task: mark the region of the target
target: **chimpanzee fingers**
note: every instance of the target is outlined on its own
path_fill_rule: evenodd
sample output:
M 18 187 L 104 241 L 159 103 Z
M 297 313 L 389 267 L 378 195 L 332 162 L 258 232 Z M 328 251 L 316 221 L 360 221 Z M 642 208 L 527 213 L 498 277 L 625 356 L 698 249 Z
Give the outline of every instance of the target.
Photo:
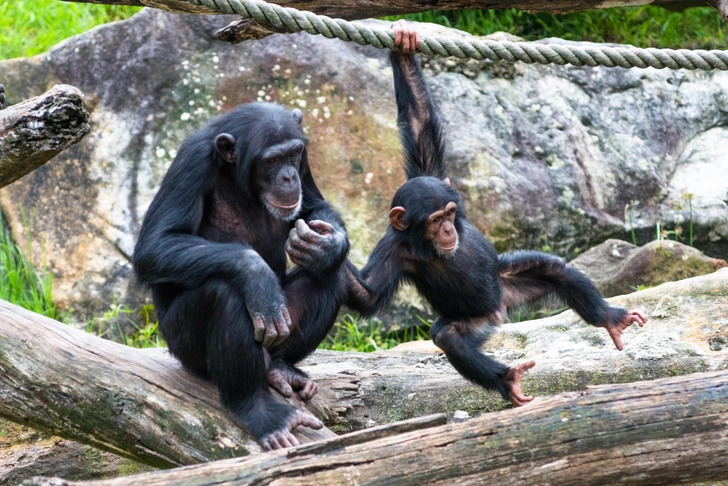
M 395 40 L 394 45 L 397 47 L 401 47 L 402 43 L 403 32 L 402 31 L 402 25 L 405 21 L 402 19 L 398 21 L 396 21 L 392 26 L 393 31 L 394 29 L 395 36 Z
M 277 336 L 273 344 L 273 346 L 277 345 L 284 341 L 288 337 L 290 333 L 290 319 L 286 308 L 282 307 L 274 318 L 273 323 L 276 329 Z
M 331 224 L 321 220 L 312 220 L 308 222 L 308 226 L 314 231 L 320 235 L 334 234 L 335 230 Z
M 291 397 L 293 393 L 293 390 L 283 375 L 280 370 L 275 369 L 268 372 L 267 378 L 268 384 L 273 388 L 286 397 Z
M 315 396 L 318 391 L 318 386 L 316 382 L 312 380 L 308 380 L 302 389 L 298 391 L 298 395 L 302 400 L 307 401 L 311 399 Z
M 644 325 L 648 320 L 648 319 L 642 312 L 638 311 L 630 311 L 628 314 L 627 319 L 629 320 L 630 324 L 633 322 L 637 322 L 640 327 L 643 327 Z
M 318 430 L 323 427 L 323 423 L 319 420 L 311 415 L 304 413 L 300 410 L 296 410 L 295 414 L 291 421 L 291 430 L 298 426 L 304 426 Z
M 253 321 L 255 336 L 255 340 L 259 342 L 263 341 L 266 330 L 266 327 L 262 315 L 256 314 Z
M 300 219 L 295 222 L 295 227 L 298 237 L 305 242 L 314 244 L 320 242 L 321 236 L 317 232 L 313 231 L 305 221 Z
M 614 343 L 615 347 L 620 351 L 624 350 L 623 349 L 623 344 L 621 336 L 622 332 L 620 328 L 616 326 L 608 327 L 607 330 Z
M 271 347 L 277 339 L 278 335 L 278 331 L 274 320 L 267 320 L 265 328 L 265 332 L 262 343 L 266 347 Z

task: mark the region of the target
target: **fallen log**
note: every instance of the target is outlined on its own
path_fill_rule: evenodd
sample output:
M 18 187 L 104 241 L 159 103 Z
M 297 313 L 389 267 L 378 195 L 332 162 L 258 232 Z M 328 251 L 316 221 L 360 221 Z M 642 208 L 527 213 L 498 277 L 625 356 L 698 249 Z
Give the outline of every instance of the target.
M 201 462 L 261 451 L 219 406 L 216 390 L 208 383 L 184 372 L 176 361 L 161 349 L 137 350 L 108 342 L 0 301 L 0 416 L 159 467 Z M 503 326 L 488 344 L 485 351 L 506 364 L 527 357 L 538 362 L 523 382 L 526 393 L 542 396 L 559 392 L 583 390 L 587 385 L 630 382 L 728 368 L 728 268 L 712 274 L 676 282 L 609 300 L 616 305 L 639 309 L 651 316 L 649 325 L 625 332 L 625 352 L 616 351 L 602 330 L 588 326 L 570 311 L 545 319 Z M 463 380 L 430 341 L 417 341 L 386 352 L 366 353 L 316 352 L 302 364 L 320 385 L 319 394 L 305 406 L 336 431 L 345 432 L 434 413 L 450 415 L 461 409 L 473 416 L 502 409 L 506 404 L 497 393 L 488 392 Z
M 370 1 L 346 0 L 334 2 L 319 0 L 278 0 L 271 2 L 286 7 L 291 7 L 333 17 L 343 18 L 348 20 L 414 13 L 433 10 L 490 9 L 496 10 L 510 8 L 515 8 L 531 12 L 564 13 L 622 6 L 630 7 L 653 4 L 676 10 L 680 10 L 694 6 L 712 6 L 724 13 L 726 9 L 725 0 L 709 0 L 708 2 L 696 0 L 563 0 L 495 0 L 485 4 L 480 0 L 449 0 L 445 2 L 424 2 L 415 0 L 389 1 Z M 63 0 L 80 3 L 86 3 L 151 7 L 173 12 L 200 14 L 212 14 L 219 13 L 205 7 L 192 4 L 183 0 Z
M 36 169 L 54 157 L 63 150 L 77 143 L 89 132 L 89 115 L 85 107 L 85 98 L 78 89 L 67 85 L 57 85 L 45 94 L 16 104 L 0 111 L 0 187 L 6 186 Z
M 76 441 L 159 468 L 198 463 L 261 452 L 261 447 L 233 419 L 221 406 L 216 388 L 211 383 L 186 373 L 176 360 L 159 350 L 138 350 L 99 338 L 0 300 L 0 416 L 58 436 Z M 303 442 L 336 436 L 326 428 L 318 431 L 299 427 L 296 436 Z
M 293 485 L 376 484 L 398 485 L 425 484 L 431 485 L 464 484 L 550 484 L 587 486 L 604 484 L 659 485 L 728 479 L 728 370 L 644 382 L 590 387 L 585 393 L 573 392 L 537 400 L 524 407 L 485 415 L 465 422 L 429 428 L 365 442 L 348 443 L 346 436 L 289 450 L 110 480 L 78 483 L 37 478 L 31 484 L 63 484 L 69 486 L 118 486 L 133 485 L 160 486 L 184 484 L 206 485 L 281 484 Z

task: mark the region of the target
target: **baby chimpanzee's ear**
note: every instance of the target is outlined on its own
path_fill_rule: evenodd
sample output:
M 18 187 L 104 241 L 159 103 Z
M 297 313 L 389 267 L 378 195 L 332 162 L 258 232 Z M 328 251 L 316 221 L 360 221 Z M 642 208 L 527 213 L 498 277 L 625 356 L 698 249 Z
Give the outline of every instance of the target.
M 446 186 L 450 187 L 451 185 L 450 179 L 447 176 L 443 181 Z
M 401 231 L 406 230 L 408 226 L 404 219 L 406 210 L 403 206 L 398 206 L 391 209 L 389 215 L 391 224 L 396 230 Z

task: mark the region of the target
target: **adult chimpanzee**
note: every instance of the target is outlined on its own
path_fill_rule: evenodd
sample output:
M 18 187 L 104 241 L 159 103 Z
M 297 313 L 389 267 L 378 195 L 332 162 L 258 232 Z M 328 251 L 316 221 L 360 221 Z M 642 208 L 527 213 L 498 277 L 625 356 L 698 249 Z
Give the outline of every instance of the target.
M 403 53 L 391 53 L 398 112 L 398 124 L 404 148 L 407 181 L 395 194 L 389 216 L 391 225 L 360 274 L 349 264 L 350 306 L 369 316 L 390 301 L 402 279 L 411 282 L 440 315 L 430 331 L 433 341 L 443 349 L 452 365 L 466 378 L 486 388 L 498 390 L 505 399 L 519 407 L 533 399 L 521 393 L 521 379 L 524 372 L 536 364 L 531 361 L 510 368 L 482 354 L 479 349 L 488 337 L 493 324 L 500 323 L 502 314 L 506 308 L 552 293 L 562 298 L 588 323 L 606 328 L 618 349 L 622 349 L 621 332 L 635 320 L 641 327 L 648 320 L 642 313 L 609 306 L 589 279 L 557 257 L 537 252 L 515 252 L 498 256 L 490 242 L 470 224 L 462 208 L 459 195 L 445 178 L 444 147 L 440 124 L 416 58 L 411 53 L 419 44 L 419 37 L 405 22 L 397 22 L 395 43 L 403 47 Z
M 326 335 L 347 292 L 343 266 L 349 246 L 343 222 L 320 193 L 310 172 L 300 110 L 289 111 L 275 104 L 255 103 L 242 105 L 216 119 L 182 144 L 145 216 L 134 254 L 134 269 L 140 281 L 151 288 L 161 330 L 172 352 L 189 371 L 208 377 L 218 385 L 222 402 L 266 448 L 279 448 L 299 444 L 290 431 L 298 425 L 321 428 L 321 421 L 275 400 L 268 387 L 268 383 L 289 397 L 295 389 L 304 400 L 312 397 L 318 386 L 293 365 L 314 350 Z M 286 274 L 286 250 L 298 267 Z

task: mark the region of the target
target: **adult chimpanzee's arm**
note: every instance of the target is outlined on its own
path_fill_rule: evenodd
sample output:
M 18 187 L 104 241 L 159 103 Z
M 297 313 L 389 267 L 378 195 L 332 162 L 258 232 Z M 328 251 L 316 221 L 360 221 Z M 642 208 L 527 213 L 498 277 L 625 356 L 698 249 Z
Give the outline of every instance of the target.
M 398 250 L 393 234 L 391 229 L 380 241 L 372 253 L 365 267 L 360 272 L 350 261 L 346 262 L 348 293 L 347 306 L 366 317 L 374 314 L 391 302 L 402 280 L 404 274 L 403 270 L 404 262 Z
M 398 111 L 397 121 L 405 155 L 405 170 L 408 179 L 420 176 L 429 176 L 444 179 L 446 170 L 444 159 L 445 144 L 442 135 L 439 117 L 434 107 L 417 58 L 412 53 L 419 45 L 419 38 L 410 24 L 402 19 L 393 25 L 396 35 L 394 44 L 402 48 L 402 52 L 392 51 L 389 55 L 393 70 L 395 93 Z
M 184 144 L 162 183 L 158 193 L 146 214 L 134 253 L 134 267 L 137 276 L 142 283 L 150 286 L 170 284 L 182 288 L 198 287 L 210 279 L 220 278 L 232 283 L 239 290 L 254 321 L 256 339 L 267 345 L 282 340 L 288 335 L 290 323 L 279 279 L 259 254 L 245 244 L 212 242 L 195 235 L 199 229 L 203 216 L 203 200 L 206 189 L 214 183 L 214 172 L 210 164 L 200 163 L 212 158 L 202 152 L 207 144 L 191 139 Z

